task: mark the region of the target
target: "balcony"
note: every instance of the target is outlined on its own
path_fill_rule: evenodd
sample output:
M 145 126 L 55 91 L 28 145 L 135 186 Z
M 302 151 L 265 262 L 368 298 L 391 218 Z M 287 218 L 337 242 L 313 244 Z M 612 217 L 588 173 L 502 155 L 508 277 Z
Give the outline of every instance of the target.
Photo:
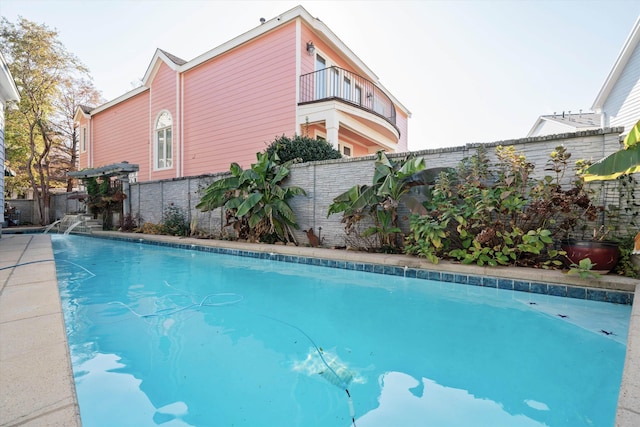
M 347 70 L 337 67 L 331 67 L 300 76 L 300 105 L 335 100 L 354 106 L 381 117 L 397 129 L 396 122 L 396 111 L 393 103 L 387 95 L 372 82 Z

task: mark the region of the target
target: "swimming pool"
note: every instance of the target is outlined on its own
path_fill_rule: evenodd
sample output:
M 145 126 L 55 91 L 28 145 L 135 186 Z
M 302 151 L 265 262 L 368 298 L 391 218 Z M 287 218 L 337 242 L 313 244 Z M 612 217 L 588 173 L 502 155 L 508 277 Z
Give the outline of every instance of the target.
M 619 305 L 352 271 L 73 236 L 52 236 L 82 420 L 84 426 L 234 426 L 352 426 L 348 388 L 357 426 L 613 426 L 631 306 Z

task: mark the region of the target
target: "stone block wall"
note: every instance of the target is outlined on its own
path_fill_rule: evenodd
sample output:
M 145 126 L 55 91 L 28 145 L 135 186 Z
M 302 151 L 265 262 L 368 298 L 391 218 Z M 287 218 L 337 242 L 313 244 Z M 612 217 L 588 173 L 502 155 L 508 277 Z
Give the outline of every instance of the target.
M 294 234 L 301 245 L 308 242 L 304 230 L 311 228 L 318 234 L 320 227 L 325 246 L 345 246 L 345 234 L 340 213 L 327 217 L 328 208 L 335 197 L 357 184 L 371 184 L 374 170 L 375 155 L 358 158 L 324 161 L 293 165 L 288 183 L 303 188 L 307 194 L 293 198 L 290 204 L 295 213 L 300 229 Z M 544 170 L 550 153 L 559 145 L 565 145 L 572 154 L 571 164 L 580 159 L 596 161 L 620 148 L 619 136 L 623 128 L 613 128 L 559 135 L 504 141 L 484 144 L 477 143 L 456 147 L 416 151 L 416 155 L 424 158 L 427 167 L 455 167 L 464 158 L 473 155 L 481 144 L 485 146 L 490 156 L 494 158 L 494 151 L 496 146 L 515 146 L 516 151 L 525 155 L 528 161 L 535 164 L 534 177 L 539 178 L 550 173 Z M 183 210 L 191 223 L 204 233 L 219 237 L 224 235 L 224 214 L 220 209 L 210 212 L 201 212 L 195 208 L 201 197 L 201 191 L 217 179 L 224 177 L 226 172 L 202 176 L 131 184 L 131 211 L 134 216 L 139 215 L 144 222 L 161 223 L 164 210 L 171 206 L 175 206 Z M 396 159 L 405 157 L 408 153 L 399 153 L 388 156 Z M 570 171 L 565 178 L 567 182 L 574 178 Z M 407 216 L 407 211 L 401 211 L 401 216 Z

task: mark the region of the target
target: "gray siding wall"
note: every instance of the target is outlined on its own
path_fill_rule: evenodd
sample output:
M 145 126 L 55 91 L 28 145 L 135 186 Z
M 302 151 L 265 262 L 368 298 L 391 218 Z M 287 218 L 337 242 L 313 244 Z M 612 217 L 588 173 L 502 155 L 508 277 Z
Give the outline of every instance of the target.
M 603 109 L 608 118 L 608 125 L 612 127 L 618 127 L 623 126 L 625 130 L 624 134 L 628 133 L 638 120 L 640 120 L 640 44 L 638 44 L 623 71 L 605 102 Z

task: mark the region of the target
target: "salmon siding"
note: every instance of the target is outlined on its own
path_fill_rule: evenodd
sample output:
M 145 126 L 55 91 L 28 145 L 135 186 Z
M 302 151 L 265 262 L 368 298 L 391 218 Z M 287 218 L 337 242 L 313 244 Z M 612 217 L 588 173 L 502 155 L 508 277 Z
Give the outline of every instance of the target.
M 291 135 L 295 132 L 296 79 L 295 54 L 295 22 L 239 47 L 207 64 L 186 72 L 184 76 L 184 139 L 190 143 L 184 147 L 185 175 L 190 176 L 215 171 L 227 171 L 232 160 L 246 167 L 256 160 L 255 153 L 264 150 L 267 144 L 283 133 Z
M 178 96 L 176 90 L 178 85 L 176 79 L 177 73 L 169 68 L 166 63 L 160 62 L 158 69 L 154 77 L 150 92 L 150 117 L 151 135 L 150 140 L 154 142 L 156 124 L 160 114 L 165 111 L 168 112 L 172 120 L 173 128 L 171 157 L 173 161 L 171 167 L 159 170 L 155 168 L 156 150 L 155 144 L 148 144 L 148 155 L 151 168 L 150 179 L 164 179 L 176 177 L 176 147 L 179 147 L 179 133 L 175 131 L 180 129 L 177 113 Z M 142 170 L 138 173 L 142 176 Z
M 91 127 L 90 148 L 94 166 L 99 166 L 126 161 L 133 164 L 138 164 L 140 168 L 139 177 L 149 177 L 149 146 L 150 140 L 149 125 L 149 91 L 145 91 L 118 104 L 118 108 L 111 108 L 100 112 L 93 116 L 90 122 Z
M 363 108 L 333 99 L 316 100 L 308 105 L 298 104 L 300 77 L 315 72 L 319 58 L 350 73 L 376 81 L 375 75 L 319 21 L 315 20 L 302 7 L 298 7 L 188 62 L 158 49 L 143 80 L 143 86 L 87 113 L 76 113 L 76 122 L 87 129 L 88 139 L 87 150 L 79 152 L 80 168 L 97 167 L 125 161 L 139 165 L 138 180 L 145 181 L 228 171 L 231 162 L 247 167 L 256 160 L 256 152 L 262 152 L 276 137 L 309 131 L 309 136 L 322 136 L 349 156 L 368 155 L 382 148 L 388 151 L 406 151 L 408 111 L 395 101 L 396 123 L 390 123 Z M 314 42 L 316 53 L 306 52 L 309 39 Z

